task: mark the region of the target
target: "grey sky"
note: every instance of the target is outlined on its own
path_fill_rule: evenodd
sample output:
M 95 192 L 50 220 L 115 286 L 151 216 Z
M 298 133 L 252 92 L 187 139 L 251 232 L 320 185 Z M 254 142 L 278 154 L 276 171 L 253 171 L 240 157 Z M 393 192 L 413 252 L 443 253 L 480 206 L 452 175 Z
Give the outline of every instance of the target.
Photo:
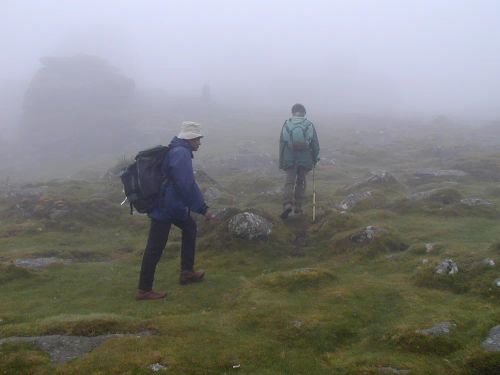
M 160 87 L 183 94 L 198 93 L 203 83 L 209 83 L 215 95 L 223 99 L 251 99 L 253 103 L 273 102 L 279 105 L 300 100 L 316 108 L 336 112 L 381 112 L 467 115 L 500 119 L 500 1 L 438 1 L 293 1 L 228 1 L 224 0 L 204 1 L 122 1 L 0 0 L 0 81 L 28 79 L 38 67 L 40 56 L 82 53 L 100 55 L 144 87 Z

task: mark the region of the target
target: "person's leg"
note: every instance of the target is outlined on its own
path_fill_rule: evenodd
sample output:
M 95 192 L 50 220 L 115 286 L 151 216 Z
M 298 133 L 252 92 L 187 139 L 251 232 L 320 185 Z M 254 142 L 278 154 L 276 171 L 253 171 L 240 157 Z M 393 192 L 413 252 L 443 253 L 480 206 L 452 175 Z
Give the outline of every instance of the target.
M 181 257 L 181 271 L 192 271 L 193 269 L 195 258 L 195 251 L 197 231 L 197 227 L 196 223 L 192 217 L 188 216 L 186 220 L 180 221 L 175 221 L 174 224 L 175 225 L 182 230 Z
M 286 178 L 284 188 L 283 211 L 281 215 L 281 219 L 286 219 L 292 210 L 294 201 L 294 192 L 297 175 L 297 167 L 291 167 L 286 170 Z
M 156 267 L 159 261 L 167 242 L 171 225 L 171 223 L 151 219 L 150 229 L 147 243 L 143 257 L 140 274 L 139 285 L 139 290 L 147 292 L 152 290 L 152 289 Z
M 173 222 L 182 230 L 181 259 L 181 264 L 180 283 L 184 285 L 194 282 L 201 281 L 206 273 L 202 270 L 198 271 L 194 271 L 195 252 L 197 229 L 196 223 L 190 215 L 186 220 Z
M 304 199 L 305 192 L 306 186 L 306 177 L 308 170 L 302 167 L 298 167 L 297 172 L 297 177 L 295 189 L 295 196 L 294 194 L 295 202 L 295 212 L 297 213 L 301 213 L 302 211 L 302 206 Z

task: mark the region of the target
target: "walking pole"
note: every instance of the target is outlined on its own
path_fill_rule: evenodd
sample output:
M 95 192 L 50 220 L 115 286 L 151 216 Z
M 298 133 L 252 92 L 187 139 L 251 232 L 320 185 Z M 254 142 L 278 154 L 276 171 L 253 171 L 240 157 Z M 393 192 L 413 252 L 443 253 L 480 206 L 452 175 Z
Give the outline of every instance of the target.
M 316 212 L 316 195 L 315 176 L 315 164 L 313 167 L 313 199 L 312 216 L 312 220 L 313 224 L 315 222 Z

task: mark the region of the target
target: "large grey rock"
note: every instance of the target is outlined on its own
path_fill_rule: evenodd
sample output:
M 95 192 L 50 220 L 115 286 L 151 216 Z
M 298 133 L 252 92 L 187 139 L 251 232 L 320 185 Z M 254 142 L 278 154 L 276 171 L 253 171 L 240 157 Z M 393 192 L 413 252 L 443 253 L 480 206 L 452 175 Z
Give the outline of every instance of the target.
M 463 205 L 472 206 L 470 207 L 479 206 L 485 206 L 492 207 L 496 205 L 494 203 L 487 200 L 481 198 L 469 197 L 470 198 L 465 198 L 460 201 Z
M 415 332 L 418 333 L 430 336 L 443 336 L 448 335 L 456 328 L 456 324 L 449 322 L 441 322 L 429 328 L 416 330 Z
M 482 344 L 482 348 L 487 351 L 491 351 L 498 352 L 500 351 L 500 325 L 497 325 L 490 330 L 487 337 L 483 342 Z
M 250 240 L 257 239 L 265 239 L 271 234 L 272 230 L 272 223 L 268 220 L 256 214 L 248 212 L 244 212 L 238 214 L 231 218 L 229 222 L 228 227 L 229 231 L 235 236 L 241 238 Z
M 138 337 L 151 335 L 150 331 L 145 331 L 135 334 L 110 334 L 92 337 L 80 336 L 51 335 L 45 336 L 23 337 L 15 337 L 0 339 L 0 346 L 7 343 L 20 343 L 24 342 L 33 343 L 41 350 L 48 353 L 50 355 L 52 362 L 61 363 L 67 362 L 73 359 L 80 357 L 89 352 L 107 340 L 112 338 L 129 337 Z
M 440 274 L 444 274 L 451 275 L 457 273 L 458 273 L 458 267 L 456 263 L 451 259 L 446 259 L 440 263 L 435 269 L 435 273 Z
M 414 176 L 419 178 L 438 177 L 463 177 L 467 175 L 467 173 L 463 171 L 451 169 L 452 170 L 443 170 L 431 169 L 425 168 L 427 169 L 421 169 L 415 172 Z
M 365 191 L 367 192 L 357 193 L 352 193 L 347 196 L 344 200 L 337 204 L 335 204 L 335 208 L 339 209 L 340 210 L 349 210 L 353 208 L 359 203 L 370 198 L 373 194 L 369 191 Z
M 358 232 L 357 232 L 350 237 L 351 241 L 358 243 L 363 243 L 370 242 L 378 235 L 386 232 L 386 230 L 385 229 L 373 226 L 367 226 L 366 228 Z

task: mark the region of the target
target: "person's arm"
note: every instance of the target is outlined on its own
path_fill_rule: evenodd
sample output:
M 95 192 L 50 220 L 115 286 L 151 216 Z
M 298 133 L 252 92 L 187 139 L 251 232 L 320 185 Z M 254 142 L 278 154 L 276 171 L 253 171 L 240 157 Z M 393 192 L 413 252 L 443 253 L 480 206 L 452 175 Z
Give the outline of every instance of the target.
M 313 124 L 312 127 L 313 135 L 311 145 L 312 158 L 315 166 L 319 159 L 319 155 L 320 149 L 319 142 L 316 130 Z
M 195 180 L 192 165 L 191 153 L 186 149 L 179 147 L 170 154 L 170 171 L 173 181 L 174 186 L 177 192 L 181 196 L 183 203 L 192 211 L 204 215 L 206 214 L 208 207 L 204 200 L 203 196 Z
M 285 128 L 286 124 L 286 120 L 281 129 L 279 144 L 279 168 L 282 169 L 283 167 L 284 160 L 283 159 L 284 150 L 286 146 L 286 141 L 284 135 Z

